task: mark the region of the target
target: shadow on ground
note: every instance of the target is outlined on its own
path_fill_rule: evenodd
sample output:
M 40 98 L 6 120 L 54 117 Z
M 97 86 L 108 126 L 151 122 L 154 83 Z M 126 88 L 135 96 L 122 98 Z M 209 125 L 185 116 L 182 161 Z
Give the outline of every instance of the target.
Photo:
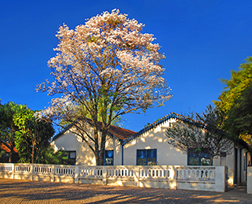
M 247 195 L 245 187 L 233 188 L 224 193 L 196 191 L 176 190 L 160 189 L 146 188 L 124 187 L 102 186 L 79 184 L 69 184 L 59 183 L 39 182 L 18 180 L 0 179 L 0 203 L 11 203 L 15 200 L 20 203 L 36 201 L 42 203 L 66 203 L 70 202 L 77 203 L 79 202 L 84 203 L 217 203 L 252 203 L 252 195 Z

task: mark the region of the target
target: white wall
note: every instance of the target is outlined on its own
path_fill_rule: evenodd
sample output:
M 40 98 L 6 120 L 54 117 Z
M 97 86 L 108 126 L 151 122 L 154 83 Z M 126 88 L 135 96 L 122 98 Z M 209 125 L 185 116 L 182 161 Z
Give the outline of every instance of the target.
M 178 149 L 174 148 L 173 146 L 168 144 L 168 139 L 166 135 L 166 131 L 169 126 L 169 122 L 174 122 L 175 120 L 174 119 L 170 119 L 170 120 L 163 123 L 154 128 L 140 136 L 134 139 L 128 143 L 124 146 L 124 165 L 136 165 L 137 154 L 137 149 L 157 149 L 157 164 L 160 165 L 187 165 L 187 155 L 182 152 Z
M 168 123 L 175 122 L 175 119 L 171 119 L 156 127 L 131 141 L 124 146 L 124 161 L 123 165 L 136 165 L 137 155 L 137 149 L 157 149 L 157 165 L 187 165 L 187 155 L 178 149 L 168 144 L 168 139 L 166 135 L 166 131 L 170 124 Z M 234 150 L 231 155 L 226 155 L 226 158 L 215 157 L 213 161 L 213 166 L 228 166 L 228 184 L 233 186 L 234 182 Z
M 81 137 L 77 136 L 69 131 L 66 131 L 65 133 L 56 139 L 51 143 L 55 151 L 61 150 L 72 151 L 76 151 L 76 165 L 87 165 L 92 166 L 96 165 L 94 154 L 92 151 L 84 141 L 82 141 Z M 106 150 L 114 150 L 114 165 L 120 165 L 121 163 L 121 152 L 119 142 L 115 139 L 108 136 L 107 135 L 107 139 L 105 147 Z M 90 130 L 90 134 L 92 134 L 92 130 L 89 126 Z
M 213 161 L 213 166 L 227 166 L 228 168 L 228 185 L 233 185 L 234 183 L 234 170 L 235 166 L 233 165 L 235 165 L 234 161 L 235 157 L 234 152 L 234 148 L 232 152 L 230 155 L 226 155 L 226 157 L 224 157 L 220 158 L 219 156 L 215 157 Z

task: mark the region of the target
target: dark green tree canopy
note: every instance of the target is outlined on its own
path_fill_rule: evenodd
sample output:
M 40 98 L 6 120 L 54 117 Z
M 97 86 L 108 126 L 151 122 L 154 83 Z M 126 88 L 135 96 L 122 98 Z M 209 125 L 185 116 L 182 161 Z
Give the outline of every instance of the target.
M 226 85 L 226 86 L 220 96 L 218 97 L 219 101 L 214 101 L 214 104 L 221 110 L 225 113 L 227 113 L 235 103 L 236 100 L 240 97 L 242 93 L 246 88 L 252 84 L 252 57 L 248 57 L 245 63 L 241 64 L 238 71 L 231 70 L 231 77 L 229 80 L 225 79 L 222 79 L 223 84 Z
M 252 65 L 252 57 L 248 57 L 245 63 L 241 64 L 238 71 L 231 71 L 231 77 L 229 80 L 225 79 L 221 79 L 226 86 L 223 91 L 219 97 L 219 101 L 214 101 L 215 105 L 224 113 L 224 118 L 221 124 L 224 129 L 232 136 L 243 140 L 249 144 L 252 148 L 252 141 L 251 137 L 252 133 L 251 129 L 252 125 Z
M 13 119 L 14 115 L 20 111 L 20 109 L 21 105 L 15 104 L 14 102 L 10 102 L 6 104 L 0 106 L 0 143 L 4 143 L 6 145 L 10 147 L 9 162 L 13 162 L 14 153 L 15 141 L 15 137 L 16 137 L 15 133 L 18 129 L 18 128 L 14 123 Z
M 54 135 L 54 130 L 50 121 L 41 120 L 37 121 L 34 115 L 35 111 L 31 110 L 25 105 L 20 105 L 13 102 L 8 103 L 0 106 L 0 142 L 6 144 L 10 147 L 11 151 L 9 157 L 9 162 L 13 162 L 14 147 L 18 148 L 19 157 L 21 162 L 32 162 L 37 161 L 42 157 L 43 157 L 42 153 L 49 145 L 49 139 Z
M 15 134 L 16 134 L 16 138 L 15 142 L 18 149 L 20 153 L 20 159 L 24 162 L 29 162 L 33 163 L 38 161 L 42 155 L 41 154 L 42 150 L 45 149 L 49 146 L 49 141 L 53 135 L 54 134 L 54 130 L 52 126 L 51 122 L 50 122 L 43 120 L 37 120 L 34 115 L 35 111 L 33 111 L 25 106 L 22 106 L 20 111 L 14 115 L 13 119 L 14 123 L 19 129 Z

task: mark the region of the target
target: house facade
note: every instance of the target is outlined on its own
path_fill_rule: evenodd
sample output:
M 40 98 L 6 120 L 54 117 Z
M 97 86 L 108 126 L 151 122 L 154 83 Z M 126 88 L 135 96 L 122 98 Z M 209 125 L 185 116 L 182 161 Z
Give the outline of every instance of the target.
M 186 165 L 199 165 L 209 160 L 208 155 L 202 156 L 202 158 L 194 157 L 185 153 L 169 144 L 168 143 L 168 139 L 166 135 L 166 131 L 172 124 L 178 120 L 184 121 L 189 120 L 185 117 L 175 113 L 171 113 L 149 125 L 143 129 L 137 132 L 114 126 L 111 126 L 108 132 L 108 138 L 106 142 L 105 152 L 104 165 Z M 241 142 L 236 142 L 234 146 L 232 153 L 228 155 L 224 154 L 213 159 L 213 166 L 228 166 L 228 182 L 230 186 L 237 183 L 246 183 L 247 166 L 251 163 L 251 159 L 245 144 Z M 75 165 L 89 165 L 93 166 L 96 165 L 94 154 L 83 140 L 74 134 L 68 129 L 55 136 L 51 144 L 54 147 L 55 151 L 62 150 L 69 152 L 69 158 L 75 160 Z M 87 128 L 92 135 L 92 126 L 87 123 Z

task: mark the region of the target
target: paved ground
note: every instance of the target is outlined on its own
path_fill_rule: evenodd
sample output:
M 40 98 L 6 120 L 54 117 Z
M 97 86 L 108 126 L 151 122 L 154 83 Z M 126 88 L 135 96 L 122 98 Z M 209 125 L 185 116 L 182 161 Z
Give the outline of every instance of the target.
M 227 203 L 252 203 L 252 195 L 246 194 L 246 189 L 242 187 L 231 189 L 227 192 L 223 193 L 206 192 L 196 191 L 174 190 L 160 189 L 142 188 L 122 187 L 100 186 L 81 184 L 67 184 L 59 183 L 39 182 L 19 180 L 4 179 L 0 179 L 0 204 L 33 203 L 172 203 Z

